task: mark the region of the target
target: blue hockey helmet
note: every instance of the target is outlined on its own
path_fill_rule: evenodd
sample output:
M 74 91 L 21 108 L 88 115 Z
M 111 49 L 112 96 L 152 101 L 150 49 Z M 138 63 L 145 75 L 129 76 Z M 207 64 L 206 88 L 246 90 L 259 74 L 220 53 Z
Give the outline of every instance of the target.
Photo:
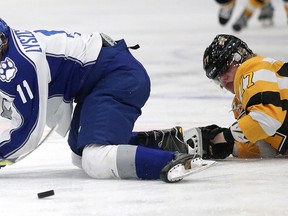
M 1 54 L 3 51 L 3 47 L 6 43 L 7 45 L 9 31 L 9 27 L 5 21 L 0 18 L 0 50 Z

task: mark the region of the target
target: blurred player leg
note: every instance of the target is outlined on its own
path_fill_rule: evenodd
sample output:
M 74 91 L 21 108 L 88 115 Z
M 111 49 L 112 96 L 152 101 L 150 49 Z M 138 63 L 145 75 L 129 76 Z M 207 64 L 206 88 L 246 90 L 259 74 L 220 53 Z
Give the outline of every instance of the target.
M 233 30 L 237 31 L 241 31 L 243 28 L 247 27 L 247 24 L 249 20 L 252 16 L 255 10 L 261 7 L 265 4 L 271 1 L 269 0 L 249 0 L 243 11 L 240 16 L 233 25 Z
M 219 22 L 221 25 L 225 25 L 230 19 L 232 15 L 233 10 L 235 5 L 235 1 L 237 0 L 216 0 L 216 1 L 220 6 L 219 12 L 218 15 Z
M 269 26 L 273 25 L 273 18 L 274 12 L 274 8 L 271 3 L 272 2 L 266 2 L 261 8 L 260 13 L 258 17 L 259 21 L 263 23 L 264 26 Z

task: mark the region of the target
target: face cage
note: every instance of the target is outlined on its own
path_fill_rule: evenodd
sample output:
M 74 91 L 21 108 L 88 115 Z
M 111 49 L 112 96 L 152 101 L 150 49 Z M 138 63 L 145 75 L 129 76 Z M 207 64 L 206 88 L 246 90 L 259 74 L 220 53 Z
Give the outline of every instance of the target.
M 2 53 L 3 46 L 7 43 L 7 38 L 3 32 L 1 32 L 0 37 L 0 52 Z
M 223 63 L 222 62 L 225 62 L 223 66 L 219 69 L 219 67 L 216 67 L 218 66 L 214 64 L 214 66 L 206 69 L 206 71 L 209 71 L 208 73 L 206 72 L 206 74 L 208 78 L 213 80 L 222 75 L 223 75 L 234 61 L 239 62 L 242 60 L 242 56 L 237 52 L 232 54 L 228 57 L 220 63 L 218 63 L 223 65 Z M 214 69 L 215 71 L 212 74 L 212 72 Z M 215 77 L 214 74 L 217 74 Z
M 208 78 L 213 80 L 217 79 L 225 73 L 226 73 L 227 69 L 229 68 L 233 61 L 233 57 L 231 60 L 226 60 L 226 63 L 222 67 L 220 70 L 219 67 L 215 66 L 211 67 L 213 68 L 209 68 L 205 71 L 209 71 L 208 73 L 206 72 Z M 212 72 L 214 69 L 215 71 L 212 74 Z M 216 76 L 213 75 L 216 74 Z
M 226 65 L 222 67 L 220 71 L 218 72 L 217 76 L 212 79 L 218 86 L 219 84 L 221 88 L 222 87 L 220 83 L 220 78 L 223 74 L 227 73 L 229 68 L 234 64 L 235 67 L 239 67 L 241 63 L 242 57 L 238 52 L 236 53 L 234 53 L 233 58 L 230 59 L 232 60 L 227 61 Z

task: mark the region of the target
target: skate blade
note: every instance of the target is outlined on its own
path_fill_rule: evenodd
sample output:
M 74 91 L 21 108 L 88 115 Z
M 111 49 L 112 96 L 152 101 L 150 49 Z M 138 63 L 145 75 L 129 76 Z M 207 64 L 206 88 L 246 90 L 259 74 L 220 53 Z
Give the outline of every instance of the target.
M 263 20 L 260 21 L 263 27 L 272 27 L 274 25 L 273 20 L 267 19 Z
M 180 181 L 181 180 L 186 177 L 202 171 L 207 169 L 216 164 L 216 161 L 210 160 L 204 160 L 201 158 L 197 158 L 191 160 L 185 164 L 178 164 L 169 170 L 168 176 L 169 181 L 174 182 Z

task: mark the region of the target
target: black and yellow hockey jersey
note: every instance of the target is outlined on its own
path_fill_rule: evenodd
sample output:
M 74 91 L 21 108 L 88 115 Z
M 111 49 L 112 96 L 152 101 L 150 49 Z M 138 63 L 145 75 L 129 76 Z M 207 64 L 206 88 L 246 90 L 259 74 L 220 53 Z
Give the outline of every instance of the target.
M 287 114 L 288 106 L 288 63 L 286 63 L 269 58 L 257 56 L 246 61 L 238 67 L 234 80 L 234 85 L 235 97 L 232 106 L 234 111 L 234 115 L 240 128 L 245 136 L 250 142 L 249 147 L 251 150 L 252 144 L 259 140 L 263 140 L 272 146 L 282 154 L 286 152 L 288 148 L 288 142 L 287 138 L 288 132 L 288 118 Z M 253 156 L 260 154 L 256 147 L 253 147 Z M 243 150 L 243 146 L 236 142 L 235 144 Z M 245 154 L 241 156 L 245 158 Z

